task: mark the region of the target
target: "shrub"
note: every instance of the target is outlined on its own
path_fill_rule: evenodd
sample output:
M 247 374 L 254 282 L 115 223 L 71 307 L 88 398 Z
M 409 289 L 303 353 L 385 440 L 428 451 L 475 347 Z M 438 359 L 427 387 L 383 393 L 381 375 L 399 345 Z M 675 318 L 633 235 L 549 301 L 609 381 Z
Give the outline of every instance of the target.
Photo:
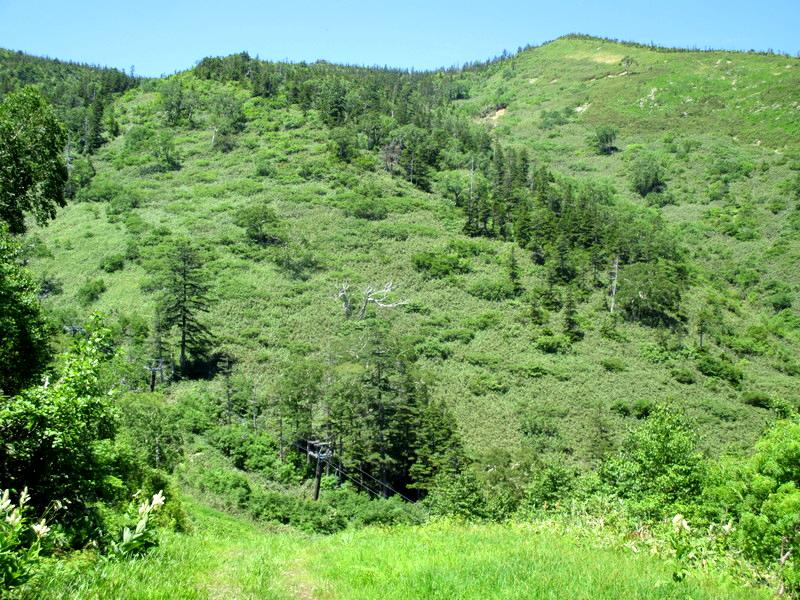
M 645 197 L 649 194 L 663 192 L 666 188 L 666 178 L 664 170 L 660 160 L 653 153 L 641 153 L 633 162 L 631 168 L 631 179 L 633 190 L 637 192 L 640 196 Z
M 385 204 L 381 201 L 376 199 L 358 199 L 352 201 L 345 209 L 345 214 L 349 216 L 371 221 L 377 221 L 385 219 L 388 215 L 389 211 Z
M 627 366 L 626 362 L 622 359 L 618 357 L 609 357 L 603 359 L 600 361 L 601 365 L 606 371 L 611 372 L 621 372 L 626 370 Z
M 19 244 L 7 231 L 4 225 L 0 222 L 0 395 L 15 393 L 29 383 L 46 365 L 50 356 L 49 341 L 49 327 L 37 297 L 37 285 L 29 272 L 22 265 L 22 258 Z M 40 295 L 44 293 L 45 289 L 42 285 L 38 290 Z
M 617 298 L 620 309 L 628 319 L 650 326 L 673 326 L 683 320 L 680 308 L 685 277 L 681 266 L 667 261 L 660 261 L 656 263 L 634 263 L 622 269 L 619 281 Z
M 571 341 L 566 335 L 560 334 L 546 334 L 540 336 L 536 339 L 534 344 L 537 349 L 545 353 L 558 354 L 567 353 L 571 347 Z
M 618 132 L 616 128 L 609 126 L 602 126 L 595 131 L 593 138 L 593 145 L 596 151 L 600 154 L 611 154 L 617 150 L 615 143 Z
M 130 213 L 134 209 L 140 207 L 140 199 L 136 194 L 128 191 L 126 191 L 116 195 L 110 199 L 107 209 L 107 213 L 110 221 L 114 221 L 116 217 Z
M 112 273 L 123 269 L 125 262 L 125 256 L 121 254 L 115 254 L 104 257 L 100 264 L 100 268 L 107 273 Z
M 687 385 L 696 383 L 696 378 L 695 374 L 693 370 L 687 367 L 677 367 L 673 369 L 672 368 L 671 373 L 672 377 L 679 383 Z
M 792 307 L 794 299 L 793 294 L 787 290 L 782 292 L 779 292 L 769 297 L 768 302 L 776 313 Z
M 468 290 L 470 294 L 481 299 L 491 301 L 500 301 L 512 298 L 518 295 L 514 285 L 511 281 L 503 279 L 504 280 L 481 279 L 470 286 Z
M 452 274 L 460 274 L 468 272 L 470 268 L 469 264 L 465 259 L 461 258 L 456 254 L 437 252 L 425 252 L 416 254 L 413 258 L 414 267 L 419 271 L 432 278 L 438 278 L 445 277 Z
M 652 518 L 663 518 L 688 509 L 699 494 L 704 480 L 705 465 L 700 454 L 696 452 L 694 435 L 688 427 L 684 414 L 660 406 L 650 414 L 640 427 L 631 433 L 618 454 L 601 467 L 601 478 L 621 497 L 627 499 L 634 512 Z
M 76 201 L 81 202 L 112 202 L 116 197 L 124 194 L 125 190 L 122 185 L 110 179 L 98 177 L 92 181 L 90 186 L 80 188 L 76 195 Z
M 744 475 L 745 489 L 742 495 L 738 534 L 746 555 L 766 565 L 775 564 L 781 552 L 789 554 L 783 573 L 789 588 L 795 590 L 800 589 L 800 560 L 796 557 L 800 550 L 800 475 L 800 421 L 796 419 L 780 421 L 756 444 L 756 451 Z
M 235 217 L 235 224 L 245 229 L 248 239 L 259 245 L 283 245 L 288 237 L 285 230 L 273 208 L 267 205 L 258 203 L 241 209 Z
M 750 406 L 767 409 L 771 408 L 772 404 L 772 399 L 770 395 L 762 391 L 747 391 L 742 394 L 742 401 L 746 404 Z
M 451 349 L 436 340 L 431 339 L 427 339 L 415 345 L 414 350 L 417 355 L 422 357 L 434 359 L 446 359 L 450 357 L 452 353 Z
M 289 246 L 291 247 L 279 249 L 274 258 L 276 265 L 292 278 L 297 280 L 306 281 L 316 272 L 322 269 L 322 263 L 310 250 L 302 246 Z
M 472 473 L 467 472 L 459 474 L 445 473 L 436 476 L 425 500 L 425 504 L 433 515 L 448 516 L 468 520 L 481 520 L 487 518 L 487 500 L 477 479 Z
M 79 303 L 84 306 L 87 306 L 98 300 L 102 294 L 106 291 L 107 287 L 103 279 L 89 280 L 78 290 L 77 295 Z
M 60 520 L 77 543 L 86 543 L 101 525 L 98 521 L 97 503 L 104 500 L 115 501 L 121 493 L 126 493 L 124 484 L 137 486 L 144 476 L 139 464 L 118 451 L 112 442 L 116 428 L 116 419 L 111 396 L 99 385 L 102 366 L 112 353 L 109 343 L 109 332 L 96 319 L 88 327 L 89 337 L 75 337 L 72 351 L 61 358 L 57 378 L 53 377 L 49 383 L 28 389 L 17 396 L 5 400 L 0 410 L 0 437 L 3 441 L 0 480 L 13 489 L 27 487 L 38 491 L 31 502 L 39 513 L 43 513 L 52 501 L 69 499 L 70 512 Z
M 277 169 L 274 165 L 268 158 L 262 158 L 257 161 L 255 171 L 257 176 L 262 177 L 274 177 L 277 173 Z
M 697 360 L 697 366 L 701 373 L 710 377 L 714 377 L 725 380 L 735 386 L 740 384 L 744 377 L 743 371 L 723 355 L 716 357 L 704 352 Z

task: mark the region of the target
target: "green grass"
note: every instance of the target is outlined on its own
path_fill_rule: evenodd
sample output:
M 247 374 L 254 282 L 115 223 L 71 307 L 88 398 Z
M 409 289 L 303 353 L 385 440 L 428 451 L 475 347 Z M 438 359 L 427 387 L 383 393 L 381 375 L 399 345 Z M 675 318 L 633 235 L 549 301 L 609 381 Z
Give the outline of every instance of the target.
M 442 522 L 424 526 L 348 531 L 329 537 L 306 537 L 289 530 L 265 529 L 249 521 L 204 507 L 196 500 L 188 500 L 193 531 L 189 534 L 164 534 L 160 547 L 144 558 L 119 562 L 90 559 L 88 555 L 50 564 L 18 597 L 49 599 L 234 599 L 306 600 L 511 599 L 634 599 L 753 600 L 772 597 L 767 591 L 745 588 L 711 575 L 692 575 L 681 583 L 673 581 L 671 561 L 615 547 L 603 541 L 601 532 L 528 525 L 471 525 Z
M 206 507 L 187 497 L 186 502 L 191 518 L 191 534 L 168 533 L 163 535 L 161 545 L 143 558 L 119 561 L 97 559 L 91 554 L 50 563 L 29 586 L 23 589 L 20 598 L 41 598 L 87 600 L 116 598 L 152 600 L 224 598 L 250 599 L 263 598 L 279 599 L 291 597 L 279 581 L 294 551 L 308 540 L 293 531 L 268 530 L 249 521 Z

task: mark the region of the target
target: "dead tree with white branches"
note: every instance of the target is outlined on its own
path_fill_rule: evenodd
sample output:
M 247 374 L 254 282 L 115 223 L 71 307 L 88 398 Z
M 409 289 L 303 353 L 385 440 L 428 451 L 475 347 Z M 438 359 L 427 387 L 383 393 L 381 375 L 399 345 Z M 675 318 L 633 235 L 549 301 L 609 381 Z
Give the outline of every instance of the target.
M 358 320 L 363 320 L 366 316 L 369 305 L 372 304 L 382 308 L 396 308 L 408 303 L 405 301 L 391 301 L 391 295 L 395 287 L 394 282 L 390 281 L 384 285 L 382 289 L 378 289 L 371 285 L 364 288 L 359 297 L 353 292 L 350 282 L 345 282 L 340 285 L 336 296 L 342 303 L 345 318 L 348 319 L 355 315 Z

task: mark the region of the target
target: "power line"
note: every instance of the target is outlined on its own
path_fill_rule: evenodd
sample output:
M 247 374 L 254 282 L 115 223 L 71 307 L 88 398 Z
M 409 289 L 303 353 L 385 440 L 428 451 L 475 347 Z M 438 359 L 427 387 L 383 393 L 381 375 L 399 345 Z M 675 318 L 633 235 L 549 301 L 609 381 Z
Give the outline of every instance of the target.
M 345 467 L 340 459 L 336 458 L 338 466 L 330 460 L 330 455 L 323 458 L 333 466 L 336 471 L 354 483 L 365 488 L 377 497 L 382 495 L 380 492 L 367 485 L 363 481 L 359 482 L 345 472 Z M 381 481 L 369 473 L 365 471 L 356 465 L 352 466 L 363 475 L 365 475 L 377 483 L 383 488 L 385 488 L 399 496 L 411 504 L 417 504 L 417 502 L 411 499 L 395 489 L 388 484 Z M 296 447 L 303 452 L 308 453 L 308 449 L 301 446 L 298 442 L 294 442 Z

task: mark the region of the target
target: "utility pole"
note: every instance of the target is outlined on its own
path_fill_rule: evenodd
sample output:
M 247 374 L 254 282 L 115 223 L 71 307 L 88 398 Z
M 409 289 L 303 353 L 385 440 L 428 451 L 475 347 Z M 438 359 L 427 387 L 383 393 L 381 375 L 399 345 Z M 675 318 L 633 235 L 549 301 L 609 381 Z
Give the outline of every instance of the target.
M 332 450 L 329 442 L 315 441 L 307 441 L 307 448 L 308 456 L 316 459 L 315 474 L 315 479 L 312 498 L 315 502 L 319 499 L 322 471 L 322 462 L 325 461 L 327 462 L 332 455 Z M 312 450 L 313 447 L 317 450 Z
M 149 372 L 150 374 L 149 388 L 151 393 L 154 392 L 156 383 L 156 373 L 160 373 L 160 379 L 163 384 L 163 377 L 164 363 L 163 359 L 158 359 L 153 361 L 152 365 L 145 367 Z

